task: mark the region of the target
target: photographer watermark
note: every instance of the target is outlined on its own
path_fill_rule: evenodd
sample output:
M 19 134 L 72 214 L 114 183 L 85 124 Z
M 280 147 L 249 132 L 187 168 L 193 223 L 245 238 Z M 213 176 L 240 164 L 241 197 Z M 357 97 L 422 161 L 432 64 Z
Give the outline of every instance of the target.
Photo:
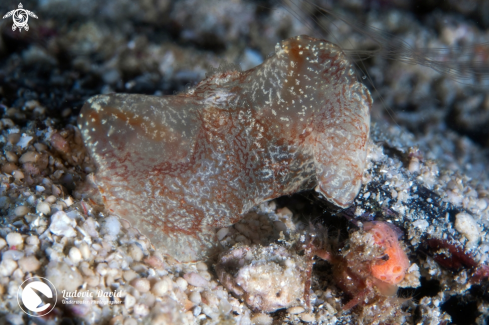
M 109 305 L 113 305 L 122 303 L 121 299 L 113 299 L 122 297 L 122 290 L 106 291 L 101 290 L 93 291 L 77 291 L 79 290 L 72 291 L 62 290 L 62 303 L 71 305 L 78 304 L 86 304 Z M 93 299 L 97 297 L 99 299 Z
M 41 277 L 32 277 L 23 282 L 19 287 L 17 297 L 19 307 L 27 314 L 31 316 L 38 317 L 46 315 L 52 311 L 58 302 L 58 293 L 55 287 L 48 279 Z M 78 305 L 82 304 L 93 305 L 116 305 L 122 303 L 122 290 L 107 291 L 99 290 L 94 291 L 86 290 L 73 290 L 75 291 L 62 290 L 60 299 L 62 304 L 71 305 Z
M 19 307 L 27 314 L 34 317 L 38 317 L 43 316 L 51 312 L 55 306 L 57 301 L 57 291 L 53 284 L 45 278 L 39 277 L 32 277 L 23 282 L 19 287 L 17 297 Z
M 13 17 L 13 21 L 12 30 L 16 31 L 18 28 L 20 33 L 23 28 L 27 31 L 29 30 L 28 20 L 29 16 L 37 19 L 38 17 L 31 11 L 24 9 L 22 3 L 19 3 L 18 8 L 18 9 L 13 10 L 4 15 L 3 18 L 4 19 L 8 18 L 12 16 Z

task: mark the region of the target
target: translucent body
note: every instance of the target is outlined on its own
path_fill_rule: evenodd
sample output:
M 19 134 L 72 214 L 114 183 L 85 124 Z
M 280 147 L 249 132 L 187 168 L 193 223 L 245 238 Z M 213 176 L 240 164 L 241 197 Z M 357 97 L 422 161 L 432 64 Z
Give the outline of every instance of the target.
M 88 101 L 83 108 L 78 121 L 86 145 L 97 167 L 95 178 L 108 211 L 128 220 L 153 242 L 156 248 L 182 262 L 197 260 L 209 254 L 216 243 L 215 228 L 226 226 L 236 222 L 253 206 L 269 199 L 314 187 L 333 203 L 343 207 L 349 206 L 359 191 L 366 158 L 366 146 L 369 134 L 371 98 L 367 89 L 357 81 L 351 64 L 335 45 L 306 36 L 298 36 L 284 41 L 276 46 L 276 54 L 254 69 L 243 72 L 233 71 L 218 73 L 206 79 L 184 94 L 163 97 L 121 94 L 95 96 Z

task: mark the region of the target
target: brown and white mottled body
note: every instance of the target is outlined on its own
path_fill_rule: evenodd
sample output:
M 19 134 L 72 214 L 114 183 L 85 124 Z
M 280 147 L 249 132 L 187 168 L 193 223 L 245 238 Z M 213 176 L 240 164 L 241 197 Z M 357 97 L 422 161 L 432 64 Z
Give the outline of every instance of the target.
M 336 45 L 306 36 L 298 36 L 284 41 L 276 46 L 276 54 L 255 68 L 244 72 L 232 71 L 214 74 L 184 94 L 163 97 L 123 94 L 101 95 L 91 98 L 83 108 L 79 118 L 79 125 L 86 145 L 97 167 L 96 180 L 108 211 L 128 220 L 165 253 L 182 262 L 197 260 L 207 255 L 216 242 L 214 229 L 235 223 L 252 207 L 266 200 L 314 187 L 333 203 L 346 208 L 351 203 L 359 191 L 366 158 L 366 146 L 369 133 L 371 98 L 367 89 L 357 81 L 351 64 Z

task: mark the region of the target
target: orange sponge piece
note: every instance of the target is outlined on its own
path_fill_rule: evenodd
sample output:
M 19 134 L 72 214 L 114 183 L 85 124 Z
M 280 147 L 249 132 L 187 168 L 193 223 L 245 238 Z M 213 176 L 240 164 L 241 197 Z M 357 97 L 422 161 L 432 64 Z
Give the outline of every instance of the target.
M 365 229 L 373 235 L 375 243 L 383 247 L 384 247 L 384 258 L 375 261 L 371 266 L 371 272 L 373 277 L 387 283 L 394 285 L 402 281 L 410 264 L 408 257 L 402 248 L 398 240 L 398 235 L 394 229 L 393 226 L 385 222 L 373 222 L 365 225 Z

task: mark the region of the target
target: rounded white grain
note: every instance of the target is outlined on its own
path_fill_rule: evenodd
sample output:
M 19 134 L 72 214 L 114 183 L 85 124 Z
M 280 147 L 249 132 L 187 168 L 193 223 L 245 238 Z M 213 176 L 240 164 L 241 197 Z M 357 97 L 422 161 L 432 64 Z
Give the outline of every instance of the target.
M 179 277 L 176 281 L 176 285 L 181 289 L 184 291 L 187 289 L 188 283 L 184 278 Z
M 314 316 L 314 315 L 307 313 L 305 314 L 301 314 L 300 317 L 303 322 L 310 323 L 316 321 L 315 317 Z
M 83 259 L 80 250 L 76 247 L 72 247 L 70 250 L 68 255 L 69 255 L 71 261 L 76 265 Z
M 135 271 L 131 270 L 127 270 L 123 272 L 123 277 L 125 281 L 129 282 L 138 277 L 138 275 Z
M 12 233 L 7 234 L 6 238 L 7 244 L 8 242 L 9 247 L 16 246 L 20 246 L 22 245 L 24 241 L 20 233 L 14 232 L 10 232 Z
M 124 325 L 138 325 L 138 321 L 136 319 L 132 318 L 126 318 L 123 324 Z
M 221 228 L 217 233 L 217 237 L 220 242 L 222 239 L 226 237 L 226 236 L 229 232 L 229 228 Z
M 32 163 L 36 162 L 39 158 L 40 155 L 37 152 L 33 151 L 29 151 L 25 153 L 20 157 L 19 162 L 22 164 L 28 163 Z
M 124 305 L 126 309 L 132 308 L 136 303 L 136 298 L 133 296 L 129 294 L 128 293 L 125 297 L 124 301 Z
M 18 161 L 18 158 L 16 154 L 10 151 L 6 151 L 8 152 L 5 152 L 5 156 L 8 162 L 10 162 L 14 163 Z
M 34 235 L 30 236 L 26 238 L 26 243 L 29 245 L 36 246 L 34 245 L 39 245 L 40 241 L 38 237 Z
M 456 215 L 455 225 L 455 229 L 465 236 L 469 241 L 469 242 L 476 243 L 480 240 L 480 231 L 477 223 L 475 219 L 470 215 L 466 213 L 462 212 Z
M 84 242 L 80 244 L 79 249 L 84 260 L 88 260 L 89 259 L 91 255 L 90 248 L 86 242 Z
M 3 276 L 10 276 L 17 268 L 17 262 L 11 259 L 4 259 L 0 264 L 0 275 Z
M 12 174 L 15 180 L 20 181 L 24 179 L 24 177 L 25 177 L 23 172 L 19 170 L 15 170 Z
M 304 312 L 306 310 L 302 307 L 298 306 L 294 307 L 291 307 L 287 309 L 287 312 L 290 314 L 300 314 Z
M 207 271 L 208 269 L 208 267 L 206 263 L 202 262 L 198 262 L 196 265 L 197 270 L 202 271 Z
M 16 261 L 24 257 L 25 254 L 24 251 L 13 249 L 12 250 L 8 250 L 2 253 L 2 260 L 9 259 L 15 260 Z
M 188 282 L 188 284 L 198 287 L 206 287 L 208 284 L 208 280 L 207 280 L 199 274 L 194 272 L 189 272 L 191 273 L 187 273 L 184 275 L 184 279 Z
M 75 237 L 77 232 L 73 229 L 76 225 L 76 221 L 70 218 L 64 211 L 59 211 L 51 216 L 51 223 L 48 229 L 55 235 L 69 237 Z
M 148 279 L 142 278 L 137 278 L 132 281 L 131 280 L 131 285 L 137 290 L 141 293 L 145 293 L 149 291 L 150 289 L 150 283 Z
M 171 280 L 167 277 L 164 277 L 163 279 L 157 282 L 153 285 L 152 291 L 156 296 L 160 296 L 160 297 L 166 294 L 172 288 L 172 284 Z
M 22 217 L 26 215 L 30 211 L 29 207 L 25 206 L 19 206 L 15 208 L 14 213 L 17 217 Z
M 118 235 L 121 229 L 121 224 L 118 217 L 114 216 L 110 216 L 105 219 L 105 226 L 104 226 L 108 234 L 115 237 L 116 236 Z
M 39 269 L 41 265 L 40 261 L 34 256 L 28 256 L 20 259 L 18 262 L 19 267 L 25 272 L 33 272 Z
M 133 244 L 128 247 L 128 253 L 134 261 L 141 261 L 144 255 L 142 250 L 138 245 L 134 244 Z
M 37 212 L 41 213 L 45 215 L 49 215 L 51 213 L 51 209 L 49 204 L 45 202 L 39 202 L 36 207 Z
M 255 325 L 270 325 L 273 323 L 273 319 L 270 315 L 262 313 L 258 313 L 260 314 L 255 314 L 251 319 L 252 323 Z
M 200 293 L 196 291 L 192 291 L 189 296 L 189 300 L 193 303 L 197 305 L 201 303 L 202 301 L 202 299 Z
M 55 203 L 57 199 L 56 196 L 52 195 L 48 196 L 45 200 L 47 202 L 51 204 Z

